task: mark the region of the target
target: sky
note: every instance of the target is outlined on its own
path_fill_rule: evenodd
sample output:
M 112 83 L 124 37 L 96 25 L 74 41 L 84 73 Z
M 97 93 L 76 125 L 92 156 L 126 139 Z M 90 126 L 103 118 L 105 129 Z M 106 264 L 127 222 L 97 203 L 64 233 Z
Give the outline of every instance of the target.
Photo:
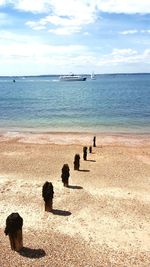
M 33 75 L 66 74 L 72 72 L 76 74 L 89 74 L 93 71 L 98 74 L 109 73 L 137 73 L 150 72 L 150 0 L 0 0 L 0 76 L 11 75 Z

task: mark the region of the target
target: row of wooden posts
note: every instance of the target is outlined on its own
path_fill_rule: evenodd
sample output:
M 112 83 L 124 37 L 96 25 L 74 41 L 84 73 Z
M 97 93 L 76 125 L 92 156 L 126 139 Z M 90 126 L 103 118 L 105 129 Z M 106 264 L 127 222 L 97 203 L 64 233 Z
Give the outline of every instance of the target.
M 12 213 L 7 217 L 6 221 L 6 225 L 4 233 L 9 236 L 10 244 L 12 250 L 19 251 L 23 248 L 22 228 L 23 224 L 23 220 L 21 216 L 17 213 Z M 45 211 L 50 212 L 52 212 L 53 200 L 54 195 L 54 191 L 52 183 L 46 181 L 43 186 L 42 189 L 42 196 L 44 200 L 45 204 Z M 62 168 L 62 172 L 61 176 L 62 180 L 64 186 L 67 187 L 69 186 L 69 181 L 70 171 L 69 166 L 68 164 L 64 164 Z M 80 166 L 80 155 L 76 154 L 74 158 L 74 170 L 78 170 L 79 172 Z M 87 161 L 87 153 L 88 149 L 87 147 L 83 147 L 83 159 Z M 93 147 L 96 147 L 96 136 L 94 136 L 93 141 Z M 89 153 L 92 153 L 92 146 L 90 146 L 89 149 Z

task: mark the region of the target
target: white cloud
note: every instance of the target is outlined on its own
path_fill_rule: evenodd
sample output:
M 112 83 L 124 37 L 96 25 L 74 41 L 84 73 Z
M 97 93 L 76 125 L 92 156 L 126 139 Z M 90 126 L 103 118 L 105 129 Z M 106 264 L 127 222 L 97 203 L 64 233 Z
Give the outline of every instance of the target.
M 82 22 L 76 19 L 71 17 L 72 18 L 62 18 L 58 16 L 52 15 L 54 16 L 46 16 L 46 17 L 41 19 L 37 22 L 33 21 L 28 21 L 26 24 L 35 30 L 44 29 L 50 24 L 54 25 L 55 28 L 49 30 L 49 32 L 54 32 L 52 33 L 63 35 L 68 35 L 77 32 L 79 32 L 81 28 L 80 24 L 82 24 Z
M 113 49 L 112 54 L 114 56 L 119 56 L 117 57 L 122 56 L 129 56 L 137 54 L 137 51 L 130 48 L 126 49 L 115 49 L 117 48 Z
M 126 13 L 130 14 L 135 13 L 150 13 L 150 1 L 148 0 L 127 0 L 123 1 L 119 0 L 95 0 L 95 4 L 96 2 L 97 4 L 98 9 L 104 12 L 115 13 Z
M 129 64 L 139 64 L 143 63 L 146 64 L 150 64 L 150 49 L 147 49 L 140 53 L 138 51 L 128 48 L 130 49 L 113 49 L 112 53 L 101 57 L 97 63 L 100 66 L 112 64 L 110 65 L 114 66 L 112 65 Z
M 83 35 L 88 36 L 91 34 L 88 32 L 84 32 Z
M 80 32 L 80 29 L 82 28 L 75 26 L 71 27 L 62 27 L 54 29 L 49 30 L 49 32 L 59 35 L 70 35 L 74 33 Z
M 150 34 L 150 29 L 148 30 L 142 30 L 139 32 L 143 33 L 146 33 Z
M 0 5 L 5 5 L 7 1 L 5 0 L 0 0 Z
M 44 44 L 42 40 L 41 40 L 37 37 L 33 37 L 26 35 L 17 35 L 17 34 L 5 31 L 0 31 L 0 58 L 4 60 L 14 61 L 15 63 L 15 60 L 20 61 L 24 58 L 24 60 L 43 62 L 44 61 L 50 61 L 53 56 L 56 55 L 60 58 L 65 56 L 65 60 L 69 57 L 76 56 L 81 53 L 82 54 L 85 50 L 86 52 L 86 47 L 81 45 L 67 45 L 69 46 L 57 45 L 53 46 L 53 45 Z
M 39 45 L 41 42 L 41 40 L 39 36 L 33 36 L 26 34 L 16 34 L 18 33 L 2 30 L 0 32 L 0 49 L 2 45 L 7 48 L 8 46 L 8 54 L 11 53 L 12 53 L 14 45 L 20 47 L 23 45 L 25 46 L 27 43 L 27 45 L 31 43 L 36 44 L 38 43 Z M 0 55 L 3 56 L 3 52 L 0 50 Z M 6 49 L 2 50 L 5 51 L 5 50 Z
M 114 63 L 116 64 L 128 62 L 129 63 L 142 61 L 146 63 L 150 63 L 150 49 L 145 50 L 143 53 L 139 53 L 137 50 L 129 48 L 127 49 L 116 49 L 118 48 L 113 49 L 111 53 L 106 55 L 101 55 L 96 52 L 92 52 L 87 46 L 79 45 L 67 45 L 69 46 L 61 45 L 57 45 L 53 46 L 53 45 L 44 44 L 42 40 L 35 36 L 33 38 L 29 35 L 18 35 L 15 33 L 4 31 L 0 31 L 0 58 L 3 59 L 11 60 L 15 61 L 23 58 L 27 60 L 33 61 L 44 62 L 50 62 L 51 59 L 57 57 L 57 60 L 63 64 L 70 62 L 74 62 L 74 64 L 83 65 L 85 64 L 98 65 Z
M 4 2 L 6 4 L 10 4 L 16 9 L 21 10 L 26 12 L 39 13 L 47 13 L 50 9 L 50 1 L 48 0 L 6 0 L 4 1 L 2 1 L 2 5 L 3 3 Z
M 92 5 L 88 6 L 87 4 L 82 1 L 77 0 L 77 1 L 73 0 L 67 1 L 69 0 L 57 1 L 59 0 L 54 1 L 52 0 L 50 1 L 51 5 L 52 14 L 43 18 L 36 22 L 34 21 L 28 21 L 26 24 L 32 28 L 36 30 L 39 29 L 43 29 L 47 27 L 49 24 L 49 26 L 53 25 L 56 27 L 48 31 L 52 32 L 56 34 L 65 35 L 67 35 L 72 34 L 80 31 L 82 27 L 83 26 L 94 22 L 96 18 L 95 13 L 95 7 Z
M 65 46 L 61 45 L 55 46 L 57 45 L 48 45 L 43 43 L 37 42 L 31 38 L 25 43 L 18 40 L 19 39 L 17 36 L 17 41 L 14 40 L 15 36 L 16 35 L 12 36 L 8 43 L 0 42 L 0 56 L 1 60 L 0 63 L 1 75 L 24 75 L 54 73 L 60 73 L 66 71 L 66 73 L 69 72 L 69 67 L 71 71 L 74 69 L 72 68 L 78 64 L 81 66 L 85 65 L 83 61 L 78 61 L 79 55 L 85 54 L 87 48 L 83 46 L 79 45 L 71 45 Z
M 1 60 L 0 65 L 5 67 L 1 69 L 1 76 L 4 71 L 6 65 L 5 75 L 13 75 L 38 74 L 55 73 L 57 74 L 71 71 L 79 73 L 82 72 L 90 73 L 93 68 L 97 72 L 110 72 L 121 71 L 125 69 L 127 70 L 134 65 L 133 72 L 134 70 L 138 71 L 139 66 L 144 66 L 146 71 L 146 66 L 149 66 L 150 62 L 150 49 L 147 49 L 139 53 L 137 50 L 129 48 L 127 49 L 113 49 L 111 53 L 103 55 L 92 51 L 88 49 L 88 47 L 80 45 L 74 45 L 64 46 L 62 45 L 54 46 L 38 42 L 33 38 L 28 39 L 26 43 L 19 41 L 19 36 L 15 35 L 10 36 L 5 34 L 5 37 L 10 37 L 8 44 L 0 42 L 0 56 Z
M 15 44 L 16 43 L 9 45 L 0 45 L 0 53 L 1 57 L 15 57 L 26 57 L 30 58 L 35 57 L 38 59 L 39 58 L 49 58 L 53 55 L 56 54 L 61 56 L 62 55 L 69 56 L 67 55 L 72 54 L 74 55 L 80 53 L 83 48 L 83 47 L 78 45 L 62 46 L 54 46 L 42 44 L 33 43 L 21 44 L 17 43 Z
M 119 0 L 71 0 L 36 0 L 0 0 L 0 5 L 3 5 L 11 3 L 14 7 L 14 8 L 26 11 L 35 12 L 46 12 L 50 10 L 53 10 L 55 14 L 59 15 L 58 16 L 71 14 L 69 15 L 74 16 L 76 12 L 85 16 L 87 15 L 88 17 L 87 11 L 90 12 L 95 12 L 95 9 L 97 9 L 104 12 L 125 13 L 150 13 L 150 1 L 148 0 L 127 0 L 123 1 Z
M 51 10 L 50 15 L 40 19 L 39 21 L 31 21 L 27 22 L 27 25 L 36 30 L 45 28 L 51 25 L 55 25 L 55 29 L 50 29 L 50 31 L 57 34 L 64 35 L 72 34 L 81 30 L 83 26 L 92 23 L 94 23 L 97 17 L 97 12 L 99 11 L 121 13 L 149 13 L 150 7 L 150 0 L 143 0 L 142 2 L 137 0 L 128 0 L 124 1 L 116 0 L 95 0 L 91 1 L 87 0 L 69 0 L 71 1 L 65 0 L 49 0 L 49 9 Z M 135 30 L 121 32 L 123 34 L 136 33 Z M 48 5 L 47 1 L 43 1 L 43 6 Z
M 39 22 L 31 21 L 27 21 L 26 24 L 28 26 L 35 30 L 42 30 L 46 28 L 46 24 L 48 24 L 41 21 Z
M 149 61 L 149 65 L 150 63 L 150 49 L 146 49 L 143 54 L 144 58 L 147 58 Z
M 125 35 L 138 33 L 138 30 L 127 30 L 120 32 L 120 34 Z
M 150 30 L 146 30 L 142 29 L 144 30 L 138 30 L 134 29 L 132 30 L 127 30 L 120 32 L 120 34 L 125 35 L 135 34 L 138 33 L 150 34 Z
M 89 24 L 94 23 L 97 18 L 97 12 L 102 12 L 100 11 L 106 12 L 113 13 L 111 12 L 118 13 L 150 13 L 150 0 L 127 0 L 123 1 L 119 0 L 71 0 L 35 0 L 0 0 L 0 5 L 4 5 L 9 4 L 16 9 L 24 11 L 28 11 L 34 13 L 45 13 L 50 15 L 42 18 L 37 21 L 28 21 L 27 25 L 36 30 L 41 30 L 49 27 L 51 32 L 58 34 L 65 35 L 71 34 L 80 31 L 84 26 Z M 129 31 L 125 31 L 121 34 L 132 34 L 137 32 Z M 55 30 L 53 27 L 50 26 L 55 26 Z

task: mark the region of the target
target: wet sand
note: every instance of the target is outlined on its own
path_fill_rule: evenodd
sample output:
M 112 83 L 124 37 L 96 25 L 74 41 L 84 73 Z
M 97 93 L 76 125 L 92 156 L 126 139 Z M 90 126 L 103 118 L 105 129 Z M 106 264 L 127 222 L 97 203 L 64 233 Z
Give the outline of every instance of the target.
M 1 133 L 0 138 L 0 241 L 0 267 L 25 266 L 61 266 L 72 267 L 85 266 L 134 267 L 150 267 L 150 261 L 150 147 L 150 135 L 119 134 L 96 134 L 96 141 L 97 145 L 93 150 L 92 154 L 88 153 L 87 161 L 83 160 L 82 146 L 91 146 L 94 133 L 27 133 L 11 133 Z M 24 250 L 19 253 L 11 251 L 8 236 L 4 235 L 6 217 L 13 212 L 18 212 L 24 221 L 23 232 Z M 53 183 L 54 189 L 53 213 L 44 212 L 44 203 L 42 197 L 42 186 L 46 180 Z M 61 179 L 61 169 L 64 163 L 68 163 L 70 168 L 69 188 L 64 188 Z M 73 162 L 75 153 L 80 153 L 80 171 L 74 171 Z

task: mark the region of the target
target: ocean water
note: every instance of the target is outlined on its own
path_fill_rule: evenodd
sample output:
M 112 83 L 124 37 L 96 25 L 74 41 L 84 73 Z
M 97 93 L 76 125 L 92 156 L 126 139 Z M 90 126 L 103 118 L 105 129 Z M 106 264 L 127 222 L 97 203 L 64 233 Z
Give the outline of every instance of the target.
M 86 81 L 82 82 L 59 82 L 57 77 L 15 77 L 15 84 L 12 77 L 0 77 L 0 129 L 5 131 L 40 131 L 44 132 L 53 131 L 82 132 L 106 132 L 145 133 L 150 133 L 150 74 L 116 74 L 114 75 L 97 75 L 96 80 L 92 80 L 88 77 Z

